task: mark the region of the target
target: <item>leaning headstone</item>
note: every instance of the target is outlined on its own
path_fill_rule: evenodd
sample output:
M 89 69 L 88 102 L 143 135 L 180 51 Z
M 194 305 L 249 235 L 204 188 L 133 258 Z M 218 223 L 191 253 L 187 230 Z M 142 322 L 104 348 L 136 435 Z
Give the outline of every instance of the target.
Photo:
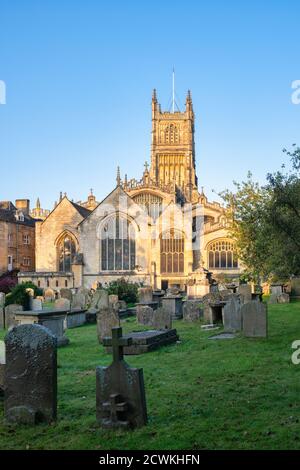
M 4 409 L 5 417 L 8 422 L 20 424 L 35 424 L 39 422 L 45 422 L 49 423 L 56 419 L 57 405 L 57 357 L 56 338 L 48 329 L 40 325 L 30 324 L 18 326 L 12 329 L 7 335 L 5 339 L 6 349 L 6 355 L 5 378 L 4 382 L 5 392 Z
M 141 303 L 145 304 L 150 303 L 153 301 L 153 297 L 152 288 L 150 287 L 142 287 L 138 289 L 138 293 L 139 303 Z
M 152 324 L 155 329 L 160 330 L 167 329 L 171 329 L 172 327 L 172 317 L 169 311 L 165 309 L 163 308 L 165 307 L 161 307 L 159 308 L 153 312 L 153 320 Z
M 70 300 L 69 300 L 66 298 L 62 298 L 55 300 L 54 304 L 54 308 L 57 310 L 70 310 L 71 307 Z
M 241 331 L 242 329 L 242 321 L 241 306 L 239 300 L 239 299 L 232 297 L 226 304 L 223 309 L 223 318 L 224 330 L 227 332 Z
M 66 288 L 62 288 L 61 290 L 60 288 L 60 297 L 66 299 L 68 299 L 71 303 L 72 301 L 72 299 L 73 295 L 71 289 Z
M 241 311 L 243 322 L 243 331 L 245 336 L 250 337 L 267 337 L 267 307 L 264 303 L 256 301 L 252 301 L 245 304 L 241 306 Z
M 149 306 L 141 305 L 137 305 L 136 310 L 136 312 L 137 322 L 145 326 L 153 326 L 153 309 Z
M 15 321 L 15 312 L 19 311 L 23 311 L 23 307 L 21 305 L 17 304 L 11 304 L 7 306 L 6 305 L 4 314 L 5 316 L 5 327 L 6 329 L 10 329 L 11 327 L 15 326 L 16 322 Z
M 238 288 L 238 292 L 242 297 L 243 303 L 246 303 L 251 301 L 252 299 L 252 292 L 251 285 L 245 284 L 240 284 Z
M 278 295 L 277 300 L 278 303 L 288 303 L 290 302 L 290 298 L 289 294 L 285 293 L 280 293 L 282 294 Z
M 200 302 L 196 300 L 188 300 L 184 302 L 183 309 L 183 320 L 191 322 L 195 322 L 195 321 L 199 320 L 199 318 L 203 317 L 203 309 L 201 306 Z
M 118 314 L 114 309 L 110 308 L 102 308 L 98 314 L 97 312 L 97 334 L 100 345 L 103 341 L 104 337 L 112 335 L 111 334 L 111 332 L 112 328 L 120 326 L 120 322 Z
M 105 338 L 104 342 L 105 346 L 111 346 L 113 350 L 113 361 L 111 365 L 107 367 L 97 367 L 96 372 L 96 407 L 97 421 L 102 427 L 111 429 L 120 428 L 127 429 L 144 426 L 147 422 L 147 415 L 144 382 L 142 369 L 130 368 L 123 358 L 123 347 L 131 344 L 131 338 L 122 338 L 122 328 L 112 328 L 112 338 Z

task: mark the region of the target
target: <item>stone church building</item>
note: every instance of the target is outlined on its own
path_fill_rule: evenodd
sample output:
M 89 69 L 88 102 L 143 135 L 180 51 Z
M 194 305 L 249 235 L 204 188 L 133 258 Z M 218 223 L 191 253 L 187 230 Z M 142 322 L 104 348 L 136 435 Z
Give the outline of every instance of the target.
M 20 274 L 20 281 L 30 279 L 42 287 L 60 288 L 65 287 L 94 287 L 99 283 L 104 284 L 122 277 L 134 282 L 140 282 L 164 289 L 175 285 L 183 288 L 196 282 L 197 274 L 205 268 L 216 274 L 224 273 L 228 278 L 238 276 L 239 268 L 234 241 L 229 238 L 224 210 L 219 203 L 208 201 L 203 191 L 198 189 L 195 159 L 194 128 L 194 114 L 191 93 L 187 94 L 184 111 L 162 112 L 154 90 L 152 98 L 152 133 L 150 166 L 146 163 L 141 180 L 122 178 L 118 167 L 116 186 L 102 202 L 98 203 L 91 192 L 87 202 L 75 203 L 62 194 L 58 203 L 45 219 L 36 222 L 36 272 Z

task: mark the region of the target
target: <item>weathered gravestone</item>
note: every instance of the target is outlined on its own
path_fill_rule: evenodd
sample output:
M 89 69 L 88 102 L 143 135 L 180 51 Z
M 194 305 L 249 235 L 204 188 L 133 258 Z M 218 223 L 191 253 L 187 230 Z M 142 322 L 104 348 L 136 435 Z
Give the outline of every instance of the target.
M 13 328 L 7 335 L 5 339 L 6 349 L 6 360 L 4 384 L 4 410 L 6 421 L 19 424 L 35 424 L 43 421 L 48 423 L 56 419 L 57 407 L 57 359 L 56 338 L 48 329 L 40 325 L 30 324 L 32 325 L 23 325 Z
M 267 337 L 267 307 L 264 303 L 256 301 L 252 301 L 245 304 L 241 306 L 241 311 L 243 322 L 243 331 L 245 336 L 250 337 Z
M 300 277 L 295 277 L 291 279 L 291 297 L 298 298 L 300 298 Z
M 183 307 L 182 303 L 182 296 L 180 295 L 174 295 L 168 294 L 168 295 L 162 298 L 162 307 L 171 314 L 171 315 L 173 319 L 181 319 L 183 315 L 183 310 L 182 312 Z
M 30 298 L 30 310 L 36 311 L 38 310 L 42 310 L 43 307 L 42 302 L 40 299 L 34 298 Z
M 112 338 L 105 338 L 104 345 L 112 347 L 113 353 L 113 361 L 111 365 L 107 367 L 97 367 L 96 372 L 96 410 L 97 420 L 102 427 L 107 428 L 122 428 L 126 429 L 130 428 L 141 427 L 147 423 L 147 414 L 143 372 L 141 368 L 132 368 L 123 360 L 123 347 L 130 345 L 132 339 L 122 337 L 122 328 L 112 328 Z
M 4 392 L 4 380 L 5 362 L 5 345 L 4 341 L 0 341 L 0 396 L 2 396 Z
M 170 312 L 163 307 L 159 308 L 153 312 L 153 320 L 152 324 L 154 328 L 158 330 L 171 329 L 172 327 L 172 317 Z
M 23 307 L 20 305 L 16 304 L 12 304 L 7 306 L 6 305 L 4 314 L 5 318 L 5 328 L 8 329 L 14 326 L 15 326 L 16 322 L 15 321 L 15 312 L 19 311 L 23 311 Z
M 283 285 L 281 284 L 271 284 L 270 286 L 270 290 L 271 294 L 280 295 L 283 291 Z
M 86 304 L 86 297 L 83 293 L 77 292 L 78 293 L 74 294 L 73 299 L 72 297 L 71 308 L 72 310 L 79 309 L 83 310 L 85 308 Z
M 62 298 L 55 300 L 54 304 L 54 308 L 57 310 L 64 310 L 68 311 L 71 309 L 71 305 L 70 300 L 69 300 L 66 298 Z
M 285 293 L 280 293 L 282 294 L 278 295 L 277 300 L 278 303 L 288 303 L 290 302 L 290 298 L 289 294 Z
M 150 287 L 142 287 L 138 289 L 138 293 L 139 303 L 145 304 L 150 303 L 153 301 L 153 295 L 152 288 Z
M 4 329 L 5 327 L 5 315 L 4 311 L 5 312 L 4 308 L 0 307 L 0 329 Z
M 147 326 L 153 326 L 153 313 L 154 313 L 153 309 L 149 306 L 147 306 L 139 304 L 136 308 L 136 312 L 137 322 L 140 324 Z
M 226 303 L 223 309 L 223 318 L 224 330 L 228 332 L 241 331 L 242 329 L 242 319 L 241 306 L 238 298 L 233 297 Z
M 110 336 L 112 328 L 120 326 L 120 321 L 118 311 L 114 308 L 109 305 L 109 300 L 107 291 L 101 289 L 100 294 L 101 292 L 98 303 L 97 322 L 97 332 L 99 343 L 102 343 L 104 336 Z
M 252 299 L 252 290 L 250 285 L 246 284 L 240 284 L 238 288 L 238 292 L 242 297 L 242 302 L 245 303 L 250 302 Z
M 1 292 L 0 293 L 0 308 L 4 308 L 5 304 L 5 293 Z
M 195 321 L 199 320 L 199 318 L 203 317 L 203 309 L 201 305 L 199 300 L 188 300 L 183 303 L 183 320 L 191 322 L 195 322 Z
M 70 303 L 72 302 L 73 295 L 71 290 L 67 288 L 61 288 L 60 291 L 60 297 L 62 298 L 67 299 L 71 302 Z

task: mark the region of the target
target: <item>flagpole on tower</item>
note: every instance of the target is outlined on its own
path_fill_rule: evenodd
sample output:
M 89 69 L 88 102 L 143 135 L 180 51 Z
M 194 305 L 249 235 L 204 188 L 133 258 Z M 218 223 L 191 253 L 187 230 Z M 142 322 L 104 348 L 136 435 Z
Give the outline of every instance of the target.
M 172 111 L 174 114 L 175 110 L 175 71 L 173 66 L 172 81 Z

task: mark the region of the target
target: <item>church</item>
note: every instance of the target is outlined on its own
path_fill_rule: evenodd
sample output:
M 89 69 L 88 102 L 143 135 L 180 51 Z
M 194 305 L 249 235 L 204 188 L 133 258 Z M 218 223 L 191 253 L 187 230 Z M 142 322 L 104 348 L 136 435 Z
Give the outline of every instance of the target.
M 122 180 L 118 167 L 115 187 L 102 202 L 97 202 L 92 191 L 86 202 L 76 202 L 61 194 L 60 199 L 52 211 L 36 223 L 36 271 L 19 274 L 20 282 L 30 279 L 42 288 L 83 287 L 91 288 L 124 277 L 129 281 L 150 285 L 155 289 L 165 289 L 175 286 L 183 289 L 196 282 L 197 275 L 203 268 L 212 272 L 214 276 L 222 275 L 230 279 L 238 276 L 240 269 L 234 242 L 229 236 L 224 209 L 218 202 L 209 202 L 202 188 L 199 192 L 196 168 L 194 133 L 194 113 L 191 92 L 187 93 L 184 111 L 174 110 L 162 111 L 154 89 L 152 97 L 152 126 L 150 166 L 147 162 L 141 180 L 129 179 L 126 174 Z

